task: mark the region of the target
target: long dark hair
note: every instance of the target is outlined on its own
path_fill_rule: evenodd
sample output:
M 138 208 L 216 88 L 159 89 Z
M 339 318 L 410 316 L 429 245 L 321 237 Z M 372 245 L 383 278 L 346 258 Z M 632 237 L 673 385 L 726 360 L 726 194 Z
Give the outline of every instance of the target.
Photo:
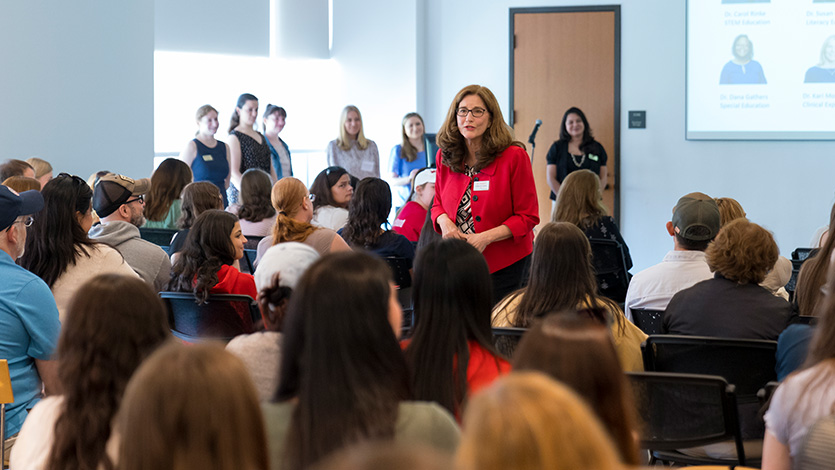
M 437 135 L 436 142 L 442 152 L 442 163 L 457 172 L 464 172 L 464 160 L 467 154 L 467 145 L 458 128 L 457 119 L 457 110 L 460 103 L 466 96 L 475 95 L 479 96 L 485 104 L 491 123 L 483 134 L 481 147 L 475 167 L 480 170 L 488 165 L 506 149 L 512 145 L 525 149 L 524 143 L 514 140 L 513 131 L 504 121 L 499 104 L 492 92 L 488 88 L 478 85 L 471 85 L 460 90 L 453 100 L 448 111 L 446 118 Z
M 368 254 L 353 252 L 340 252 L 327 255 L 311 265 L 300 280 L 291 298 L 287 318 L 277 401 L 283 401 L 298 397 L 298 402 L 288 431 L 284 468 L 305 468 L 330 452 L 360 440 L 393 438 L 399 402 L 410 398 L 407 367 L 388 317 L 391 282 L 390 271 L 382 261 Z
M 190 183 L 182 190 L 181 215 L 178 224 L 181 229 L 189 229 L 200 214 L 206 210 L 213 209 L 223 209 L 223 200 L 219 188 L 212 183 L 204 181 Z
M 316 177 L 310 188 L 310 193 L 315 196 L 313 203 L 314 210 L 320 207 L 325 206 L 343 207 L 335 202 L 330 189 L 337 184 L 339 180 L 343 175 L 349 173 L 344 168 L 337 166 L 331 166 L 321 171 Z
M 198 303 L 205 303 L 210 291 L 219 281 L 217 273 L 223 265 L 231 265 L 235 260 L 235 249 L 230 238 L 234 226 L 238 221 L 238 217 L 233 214 L 217 209 L 210 209 L 201 213 L 189 231 L 185 244 L 171 271 L 171 277 L 166 290 L 180 292 L 193 292 Z
M 44 207 L 35 217 L 26 240 L 24 256 L 20 259 L 21 266 L 42 278 L 50 288 L 70 265 L 74 265 L 79 256 L 90 256 L 89 249 L 96 244 L 88 235 L 79 222 L 77 214 L 86 214 L 91 208 L 93 192 L 84 180 L 77 176 L 62 173 L 45 184 L 41 192 L 44 199 Z
M 595 412 L 618 446 L 623 462 L 629 465 L 639 466 L 638 450 L 633 434 L 636 430 L 636 412 L 631 393 L 620 365 L 610 331 L 607 327 L 581 315 L 573 310 L 553 313 L 536 324 L 524 336 L 513 356 L 513 371 L 533 370 L 542 372 L 567 385 L 584 398 Z
M 230 119 L 230 125 L 228 131 L 231 134 L 234 129 L 240 124 L 240 115 L 238 109 L 243 107 L 247 101 L 258 101 L 258 98 L 253 95 L 248 93 L 245 93 L 240 95 L 236 103 L 236 108 L 234 109 Z
M 256 223 L 274 216 L 276 211 L 271 202 L 271 182 L 270 175 L 260 169 L 252 168 L 242 174 L 240 196 L 241 205 L 238 213 L 238 217 L 243 220 Z
M 564 114 L 560 127 L 559 140 L 567 143 L 571 141 L 571 137 L 566 128 L 566 122 L 569 115 L 574 114 L 578 115 L 583 122 L 584 128 L 582 140 L 579 149 L 585 153 L 589 148 L 590 144 L 594 141 L 593 135 L 587 119 L 583 111 L 576 107 L 570 107 Z
M 144 214 L 147 220 L 160 221 L 165 219 L 173 202 L 180 198 L 183 188 L 192 181 L 192 171 L 186 163 L 174 158 L 168 158 L 163 161 L 152 174 L 150 191 L 145 197 L 145 205 Z
M 142 280 L 114 274 L 103 274 L 92 279 L 82 286 L 73 298 L 63 325 L 56 355 L 59 359 L 58 376 L 62 387 L 64 402 L 55 423 L 54 438 L 46 467 L 52 469 L 78 469 L 115 468 L 104 449 L 112 431 L 111 424 L 121 402 L 123 393 L 133 372 L 150 353 L 170 336 L 165 309 L 157 294 Z
M 809 258 L 803 263 L 797 280 L 796 295 L 798 310 L 801 315 L 815 315 L 821 298 L 821 286 L 825 284 L 827 268 L 829 264 L 831 254 L 835 248 L 835 204 L 830 211 L 830 221 L 827 239 L 816 255 Z
M 467 370 L 469 358 L 468 340 L 476 341 L 480 346 L 495 356 L 500 357 L 493 345 L 491 328 L 492 286 L 489 270 L 482 254 L 466 242 L 455 239 L 447 239 L 427 245 L 419 252 L 416 262 L 415 281 L 413 287 L 414 311 L 417 320 L 414 335 L 406 351 L 406 356 L 412 370 L 415 399 L 437 402 L 453 413 L 459 410 L 467 394 Z
M 343 238 L 353 247 L 361 247 L 366 248 L 375 244 L 382 233 L 381 225 L 386 222 L 392 203 L 391 190 L 389 184 L 380 178 L 368 177 L 360 181 L 350 203 L 348 220 L 342 232 Z

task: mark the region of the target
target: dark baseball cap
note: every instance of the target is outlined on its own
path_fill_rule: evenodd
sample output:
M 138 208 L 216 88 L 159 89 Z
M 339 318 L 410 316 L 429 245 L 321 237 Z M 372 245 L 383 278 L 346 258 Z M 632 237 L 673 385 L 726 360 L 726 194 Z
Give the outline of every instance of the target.
M 720 216 L 718 207 L 715 201 L 704 193 L 694 192 L 680 198 L 673 210 L 672 222 L 674 226 L 675 233 L 688 240 L 699 241 L 710 240 L 714 238 L 720 229 Z M 707 229 L 706 233 L 702 230 L 693 230 L 698 227 L 703 227 Z
M 95 186 L 93 201 L 93 206 L 98 216 L 102 218 L 107 217 L 117 210 L 121 205 L 128 201 L 131 197 L 146 194 L 150 188 L 150 180 L 146 178 L 135 180 L 125 176 L 112 173 L 108 173 L 100 178 Z
M 0 185 L 0 231 L 9 228 L 19 216 L 35 214 L 41 210 L 44 205 L 44 201 L 40 192 L 36 190 L 25 191 L 19 194 L 6 186 Z

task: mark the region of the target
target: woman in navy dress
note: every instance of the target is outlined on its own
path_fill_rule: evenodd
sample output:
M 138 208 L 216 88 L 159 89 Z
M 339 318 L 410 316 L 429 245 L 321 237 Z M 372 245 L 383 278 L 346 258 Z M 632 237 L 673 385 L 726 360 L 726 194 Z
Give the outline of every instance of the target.
M 226 190 L 229 184 L 230 170 L 229 158 L 230 154 L 229 145 L 215 139 L 214 135 L 219 128 L 218 111 L 209 104 L 199 107 L 196 114 L 198 129 L 195 138 L 191 140 L 180 154 L 178 158 L 190 166 L 193 174 L 193 182 L 208 181 L 217 186 L 224 200 L 224 208 L 227 204 Z

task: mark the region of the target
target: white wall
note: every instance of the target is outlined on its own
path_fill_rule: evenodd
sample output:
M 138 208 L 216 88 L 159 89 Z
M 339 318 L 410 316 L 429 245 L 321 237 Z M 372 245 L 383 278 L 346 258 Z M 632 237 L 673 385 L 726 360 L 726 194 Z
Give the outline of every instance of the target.
M 153 152 L 153 3 L 140 0 L 92 0 L 83 2 L 4 2 L 0 22 L 0 108 L 0 159 L 40 156 L 51 162 L 56 172 L 65 171 L 78 174 L 85 178 L 95 170 L 106 169 L 132 174 L 144 174 L 150 171 Z
M 623 0 L 617 1 L 515 0 L 467 1 L 426 0 L 429 20 L 425 22 L 428 64 L 421 79 L 427 84 L 424 114 L 429 129 L 438 128 L 453 96 L 462 87 L 471 83 L 486 85 L 494 92 L 505 110 L 509 104 L 508 60 L 509 8 L 528 7 L 620 4 L 622 32 L 621 107 L 621 229 L 632 253 L 636 272 L 659 261 L 672 244 L 664 226 L 678 197 L 691 191 L 701 191 L 715 197 L 728 196 L 739 200 L 752 220 L 773 231 L 782 253 L 787 257 L 793 248 L 807 245 L 816 227 L 828 224 L 829 212 L 835 198 L 835 142 L 710 142 L 685 140 L 685 0 Z M 626 129 L 627 110 L 647 110 L 647 130 Z

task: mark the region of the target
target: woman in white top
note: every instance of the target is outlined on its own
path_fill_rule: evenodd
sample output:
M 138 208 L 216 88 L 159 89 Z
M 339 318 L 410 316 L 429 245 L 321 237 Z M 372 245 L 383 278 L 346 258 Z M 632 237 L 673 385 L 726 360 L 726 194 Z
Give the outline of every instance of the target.
M 350 175 L 344 168 L 337 166 L 332 166 L 319 173 L 310 188 L 310 193 L 313 197 L 313 208 L 314 212 L 311 224 L 328 228 L 336 231 L 344 227 L 348 219 L 348 206 L 353 196 L 353 188 Z
M 31 410 L 20 432 L 11 456 L 10 467 L 16 470 L 113 468 L 116 440 L 111 425 L 121 402 L 122 395 L 133 372 L 152 351 L 170 337 L 165 308 L 156 293 L 141 279 L 112 274 L 94 277 L 81 288 L 71 302 L 62 330 L 56 354 L 62 395 L 46 397 Z
M 25 251 L 20 260 L 23 267 L 42 278 L 53 292 L 58 309 L 61 322 L 65 321 L 65 313 L 74 294 L 90 279 L 99 274 L 111 273 L 139 277 L 126 263 L 120 253 L 106 244 L 95 242 L 89 238 L 88 232 L 92 226 L 92 191 L 85 181 L 78 176 L 61 173 L 45 185 L 42 191 L 44 199 L 44 209 L 36 215 L 27 237 Z M 142 205 L 142 199 L 132 197 L 123 203 Z
M 340 122 L 340 137 L 330 142 L 327 149 L 327 160 L 329 165 L 343 167 L 353 176 L 359 179 L 367 177 L 380 177 L 379 155 L 377 146 L 374 141 L 366 139 L 363 132 L 362 119 L 357 106 L 348 105 L 342 111 Z

